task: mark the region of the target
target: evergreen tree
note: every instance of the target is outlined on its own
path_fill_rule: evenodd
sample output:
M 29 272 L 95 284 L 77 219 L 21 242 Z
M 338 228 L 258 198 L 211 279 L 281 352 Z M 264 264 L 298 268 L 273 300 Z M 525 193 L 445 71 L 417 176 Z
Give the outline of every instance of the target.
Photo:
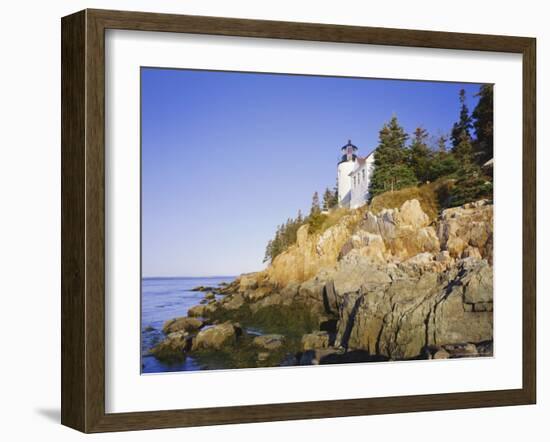
M 333 189 L 332 193 L 333 197 L 331 203 L 331 207 L 337 207 L 338 205 L 338 189 L 336 185 Z
M 452 175 L 459 169 L 459 165 L 453 154 L 449 153 L 446 146 L 447 138 L 443 135 L 437 139 L 437 151 L 433 155 L 430 167 L 429 175 L 431 180 L 435 180 L 441 177 Z
M 463 131 L 458 143 L 453 149 L 453 153 L 457 161 L 463 166 L 472 164 L 474 161 L 474 150 L 470 136 L 464 131 Z
M 311 209 L 309 216 L 304 221 L 309 224 L 310 228 L 310 232 L 314 232 L 318 231 L 321 227 L 323 223 L 326 218 L 326 215 L 322 214 L 319 201 L 319 197 L 318 192 L 314 192 L 312 199 Z
M 264 263 L 271 260 L 273 255 L 273 240 L 269 240 L 266 246 L 266 248 L 263 261 Z
M 461 90 L 460 95 L 461 110 L 459 120 L 453 127 L 452 137 L 453 143 L 452 153 L 459 166 L 456 172 L 457 179 L 451 191 L 450 205 L 455 206 L 461 205 L 478 199 L 487 197 L 492 198 L 492 183 L 489 178 L 484 175 L 480 167 L 480 160 L 476 161 L 473 141 L 470 134 L 470 130 L 473 126 L 472 121 L 465 103 L 465 95 L 464 90 Z M 484 114 L 479 109 L 477 114 Z
M 446 153 L 447 151 L 446 142 L 447 144 L 447 137 L 444 135 L 442 135 L 437 138 L 437 149 L 438 153 Z
M 416 185 L 417 181 L 415 174 L 408 163 L 409 152 L 405 145 L 408 136 L 398 122 L 394 115 L 390 121 L 383 126 L 379 133 L 379 144 L 376 149 L 375 156 L 374 168 L 369 188 L 371 198 L 383 192 L 396 190 L 406 187 Z
M 464 89 L 459 90 L 459 99 L 461 107 L 460 109 L 459 122 L 454 123 L 451 134 L 451 137 L 453 149 L 457 147 L 464 139 L 471 139 L 470 131 L 472 128 L 472 119 L 465 101 L 466 101 L 466 94 Z
M 415 131 L 413 140 L 410 147 L 410 164 L 415 174 L 417 179 L 420 183 L 424 183 L 431 179 L 431 173 L 432 153 L 426 142 L 429 133 L 424 129 L 419 127 Z
M 295 243 L 297 230 L 301 224 L 294 220 L 290 218 L 283 224 L 277 226 L 276 232 L 274 238 L 268 241 L 265 252 L 264 262 L 271 261 L 277 256 L 284 251 L 291 245 Z
M 465 102 L 466 97 L 464 89 L 461 89 L 459 93 L 460 108 L 459 121 L 454 123 L 451 135 L 452 145 L 452 152 L 459 163 L 462 167 L 468 167 L 474 160 L 474 153 L 470 131 L 472 127 L 472 120 Z
M 330 189 L 327 187 L 323 195 L 323 211 L 327 211 L 332 207 L 333 195 Z
M 492 199 L 493 185 L 489 178 L 483 174 L 479 165 L 472 163 L 467 163 L 461 167 L 457 174 L 458 178 L 453 187 L 450 194 L 450 206 L 459 206 L 469 202 L 475 201 L 484 198 Z
M 324 192 L 323 197 L 323 202 L 322 207 L 324 211 L 327 211 L 337 206 L 338 204 L 337 188 L 335 186 L 332 190 L 327 187 Z
M 265 253 L 264 262 L 274 259 L 281 251 L 281 238 L 280 234 L 281 230 L 281 226 L 277 226 L 276 232 L 274 238 L 268 242 Z
M 486 84 L 481 86 L 479 92 L 475 95 L 480 98 L 472 114 L 474 121 L 473 125 L 476 137 L 475 150 L 478 163 L 482 165 L 493 157 L 493 85 Z
M 297 232 L 300 227 L 306 223 L 310 224 L 310 231 L 313 232 L 321 228 L 327 216 L 322 214 L 319 204 L 319 197 L 316 191 L 312 199 L 312 206 L 310 215 L 304 217 L 301 210 L 299 210 L 296 218 L 288 218 L 285 223 L 278 225 L 274 237 L 267 243 L 264 256 L 264 262 L 271 261 L 291 246 L 296 243 L 297 237 Z
M 310 211 L 310 216 L 317 213 L 320 213 L 321 209 L 320 207 L 319 196 L 317 191 L 315 191 L 312 198 L 311 210 Z

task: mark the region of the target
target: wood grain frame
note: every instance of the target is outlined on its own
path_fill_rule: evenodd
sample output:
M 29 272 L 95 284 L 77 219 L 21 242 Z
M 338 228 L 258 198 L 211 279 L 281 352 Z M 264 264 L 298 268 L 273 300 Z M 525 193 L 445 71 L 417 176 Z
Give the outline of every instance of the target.
M 84 432 L 99 432 L 300 419 L 530 404 L 536 401 L 536 42 L 533 38 L 301 23 L 101 10 L 84 10 L 62 19 L 62 304 L 62 401 L 61 420 L 63 424 Z M 523 384 L 521 389 L 277 404 L 110 414 L 105 412 L 105 62 L 105 29 L 117 29 L 269 38 L 464 50 L 491 51 L 522 54 L 523 60 Z

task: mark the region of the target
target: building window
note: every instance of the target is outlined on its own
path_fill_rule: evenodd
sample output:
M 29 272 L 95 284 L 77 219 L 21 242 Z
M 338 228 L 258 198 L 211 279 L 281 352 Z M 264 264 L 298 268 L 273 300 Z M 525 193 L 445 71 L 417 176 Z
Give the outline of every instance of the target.
M 362 178 L 364 182 L 365 179 L 365 169 L 363 169 L 362 172 Z

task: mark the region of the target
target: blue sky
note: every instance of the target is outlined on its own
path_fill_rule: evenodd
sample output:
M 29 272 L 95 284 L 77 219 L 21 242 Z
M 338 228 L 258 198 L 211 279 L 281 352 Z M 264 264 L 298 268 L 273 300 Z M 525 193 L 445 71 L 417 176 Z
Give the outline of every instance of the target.
M 350 139 L 359 147 L 359 154 L 364 155 L 376 148 L 380 128 L 395 113 L 409 134 L 420 125 L 434 135 L 448 133 L 459 114 L 458 91 L 465 88 L 470 111 L 476 105 L 479 85 L 471 84 L 285 75 L 141 68 L 142 129 L 142 254 L 143 276 L 196 276 L 233 275 L 261 269 L 266 243 L 272 236 L 278 224 L 296 215 L 299 209 L 307 214 L 313 192 L 334 186 L 339 148 Z

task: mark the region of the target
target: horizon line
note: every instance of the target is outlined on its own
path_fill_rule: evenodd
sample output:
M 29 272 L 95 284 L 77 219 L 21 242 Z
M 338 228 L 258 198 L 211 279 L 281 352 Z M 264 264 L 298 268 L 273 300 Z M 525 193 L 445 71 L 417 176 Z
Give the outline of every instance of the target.
M 240 274 L 238 275 L 200 275 L 196 276 L 184 275 L 159 276 L 141 276 L 141 279 L 168 279 L 189 278 L 233 278 L 239 276 Z

